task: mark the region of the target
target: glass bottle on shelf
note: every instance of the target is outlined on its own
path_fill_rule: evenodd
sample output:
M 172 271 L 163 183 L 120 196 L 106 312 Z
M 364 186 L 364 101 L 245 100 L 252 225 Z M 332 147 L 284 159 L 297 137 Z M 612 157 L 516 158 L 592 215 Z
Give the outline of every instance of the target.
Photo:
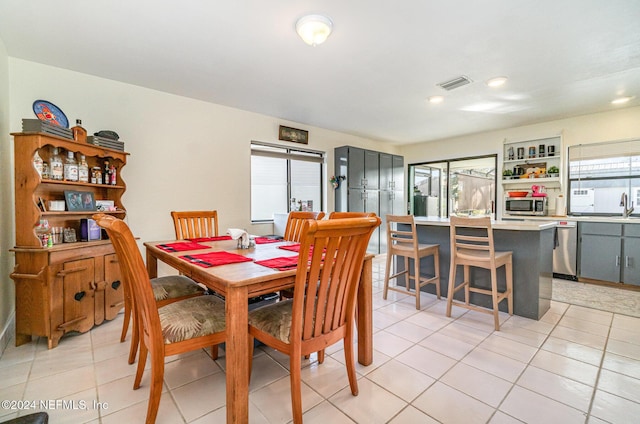
M 45 161 L 43 161 L 43 168 L 42 175 L 42 179 L 50 179 L 51 177 L 51 173 L 49 163 L 48 163 Z
M 40 240 L 42 247 L 49 247 L 49 242 L 51 229 L 49 226 L 48 220 L 44 219 L 40 219 L 38 226 L 35 229 L 36 234 Z
M 42 178 L 43 174 L 43 160 L 39 154 L 37 150 L 36 150 L 34 155 L 33 162 L 35 168 L 41 178 Z
M 104 165 L 104 170 L 102 174 L 104 184 L 109 185 L 110 183 L 110 164 L 109 160 L 105 160 Z
M 82 127 L 82 123 L 81 119 L 76 119 L 76 126 L 75 126 L 71 128 L 73 135 L 74 140 L 78 142 L 83 142 L 84 144 L 87 140 L 87 130 Z
M 114 165 L 112 164 L 110 167 L 110 185 L 116 185 L 117 183 L 117 178 L 116 169 Z
M 64 180 L 69 181 L 78 181 L 78 166 L 77 162 L 75 158 L 74 152 L 68 150 L 67 157 L 64 164 Z
M 62 159 L 60 155 L 59 156 L 59 151 L 57 147 L 53 147 L 52 154 L 50 159 L 51 177 L 54 180 L 60 180 L 60 181 L 64 179 L 64 171 Z
M 85 155 L 80 154 L 80 161 L 78 165 L 78 181 L 88 183 L 89 181 L 89 169 L 88 164 L 87 164 Z

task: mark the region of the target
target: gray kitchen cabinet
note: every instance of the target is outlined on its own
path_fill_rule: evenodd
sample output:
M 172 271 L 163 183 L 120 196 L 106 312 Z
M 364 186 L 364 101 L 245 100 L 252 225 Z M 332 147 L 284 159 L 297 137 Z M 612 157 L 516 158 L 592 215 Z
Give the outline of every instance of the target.
M 579 253 L 579 278 L 590 279 L 618 283 L 640 285 L 640 224 L 596 223 L 580 222 L 579 226 L 580 238 Z
M 622 282 L 626 284 L 636 285 L 640 285 L 640 224 L 625 224 L 624 227 L 623 252 L 622 267 Z
M 339 186 L 335 191 L 335 211 L 374 212 L 383 219 L 382 225 L 375 231 L 370 240 L 368 251 L 376 253 L 386 252 L 386 223 L 384 219 L 387 214 L 405 214 L 404 199 L 404 159 L 400 156 L 393 155 L 350 146 L 343 146 L 335 149 L 335 177 L 344 177 Z

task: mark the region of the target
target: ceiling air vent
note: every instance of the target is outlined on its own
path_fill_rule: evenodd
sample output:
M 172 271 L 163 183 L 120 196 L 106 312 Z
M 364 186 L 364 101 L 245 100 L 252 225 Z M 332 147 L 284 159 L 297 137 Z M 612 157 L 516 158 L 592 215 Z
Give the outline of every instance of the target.
M 439 86 L 444 89 L 448 91 L 450 91 L 457 88 L 471 83 L 472 82 L 468 77 L 464 76 L 460 76 L 448 81 L 447 81 L 437 84 Z

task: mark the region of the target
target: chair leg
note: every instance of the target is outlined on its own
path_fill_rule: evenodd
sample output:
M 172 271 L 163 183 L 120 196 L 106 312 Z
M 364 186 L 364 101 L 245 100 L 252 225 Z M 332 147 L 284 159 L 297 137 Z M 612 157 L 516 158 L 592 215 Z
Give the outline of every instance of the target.
M 131 318 L 131 309 L 130 300 L 129 300 L 125 298 L 124 309 L 124 319 L 123 324 L 120 341 L 121 343 L 125 341 L 129 326 Z M 125 294 L 126 298 L 127 294 Z
M 319 351 L 318 352 L 318 363 L 321 364 L 324 362 L 325 356 L 325 350 L 323 349 Z
M 250 384 L 252 368 L 252 363 L 254 351 L 254 337 L 250 335 L 249 334 L 248 353 L 248 365 L 249 369 L 248 370 L 248 378 Z
M 438 248 L 437 250 L 436 248 L 434 255 L 433 254 L 434 262 L 435 280 L 437 299 L 441 299 L 440 275 L 439 251 Z
M 499 331 L 500 327 L 499 318 L 498 297 L 497 280 L 497 272 L 495 266 L 490 270 L 491 276 L 492 298 L 493 311 L 494 321 L 494 326 L 496 331 Z
M 465 301 L 466 305 L 470 305 L 470 283 L 471 285 L 470 278 L 470 266 L 466 265 L 463 266 L 464 270 L 464 274 L 465 294 Z
M 418 258 L 414 258 L 414 268 L 415 280 L 414 278 L 415 285 L 416 307 L 417 310 L 420 310 L 420 295 L 421 291 L 420 280 L 420 261 Z
M 450 266 L 449 281 L 448 285 L 447 302 L 446 316 L 451 318 L 452 303 L 454 295 L 455 284 L 456 276 L 456 271 L 457 267 L 454 261 L 452 259 Z
M 134 381 L 133 389 L 136 390 L 140 387 L 141 379 L 143 374 L 146 363 L 148 352 L 147 346 L 145 344 L 143 340 L 140 344 L 140 353 L 138 362 L 136 375 Z
M 410 283 L 411 277 L 409 263 L 409 258 L 405 256 L 404 259 L 404 269 L 406 270 L 406 274 L 405 285 L 407 293 L 411 292 L 410 291 Z
M 219 351 L 218 353 L 219 348 L 218 345 L 213 345 L 211 348 L 211 356 L 213 360 L 214 360 L 218 359 Z
M 164 369 L 164 357 L 162 353 L 157 351 L 160 349 L 153 349 L 152 354 L 152 358 L 150 391 L 147 411 L 146 424 L 154 424 L 158 413 L 159 405 L 162 392 Z
M 140 344 L 139 334 L 140 330 L 139 326 L 140 326 L 139 318 L 134 310 L 132 316 L 133 323 L 132 328 L 132 333 L 128 363 L 132 365 L 135 361 L 139 343 Z
M 389 282 L 389 278 L 391 269 L 392 257 L 394 255 L 388 254 L 386 259 L 385 276 L 384 282 L 383 299 L 385 300 L 387 299 Z
M 508 307 L 508 311 L 509 315 L 513 315 L 513 281 L 512 266 L 512 262 L 510 261 L 505 264 L 506 278 L 506 283 L 507 289 L 509 293 L 507 297 Z
M 301 389 L 301 356 L 299 350 L 297 355 L 294 353 L 290 355 L 290 376 L 291 394 L 292 404 L 293 424 L 302 424 L 302 412 Z
M 344 341 L 345 363 L 347 369 L 347 373 L 351 391 L 354 396 L 357 396 L 359 392 L 357 381 L 356 371 L 355 366 L 354 359 L 353 338 L 353 334 L 351 330 L 347 330 L 347 334 Z

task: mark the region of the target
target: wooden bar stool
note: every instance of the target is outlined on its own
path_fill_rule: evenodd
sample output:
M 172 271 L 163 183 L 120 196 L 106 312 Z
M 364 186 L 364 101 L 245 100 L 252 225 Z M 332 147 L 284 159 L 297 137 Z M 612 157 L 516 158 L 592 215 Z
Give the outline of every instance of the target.
M 450 216 L 450 224 L 451 261 L 447 300 L 447 307 L 446 316 L 451 317 L 452 304 L 469 309 L 489 314 L 493 314 L 495 330 L 500 331 L 498 303 L 507 298 L 509 315 L 513 315 L 513 292 L 512 251 L 494 251 L 493 231 L 489 217 L 475 218 L 469 218 Z M 470 267 L 476 267 L 488 269 L 491 275 L 491 290 L 472 286 L 470 279 Z M 488 295 L 492 297 L 492 311 L 469 303 L 470 292 Z M 506 288 L 505 292 L 499 292 L 497 286 L 497 268 L 505 265 L 506 279 Z M 462 265 L 464 269 L 464 276 L 462 284 L 455 285 L 457 265 Z M 463 287 L 465 291 L 465 303 L 454 300 L 454 294 Z
M 414 217 L 411 215 L 404 216 L 394 215 L 387 215 L 387 255 L 384 286 L 383 299 L 387 299 L 388 290 L 396 291 L 416 297 L 416 309 L 420 309 L 420 288 L 427 284 L 435 284 L 437 297 L 439 300 L 441 295 L 440 288 L 439 255 L 439 244 L 419 244 Z M 420 275 L 420 260 L 428 256 L 433 256 L 435 276 L 429 278 Z M 393 256 L 403 256 L 405 260 L 404 270 L 391 275 L 390 273 Z M 389 286 L 389 280 L 396 278 L 406 273 L 405 284 L 405 288 L 399 288 L 399 286 Z M 412 226 L 410 231 L 397 229 L 393 224 L 406 224 Z M 410 257 L 414 260 L 414 271 L 412 276 L 411 274 L 409 264 Z M 410 288 L 410 280 L 414 280 L 414 292 Z

